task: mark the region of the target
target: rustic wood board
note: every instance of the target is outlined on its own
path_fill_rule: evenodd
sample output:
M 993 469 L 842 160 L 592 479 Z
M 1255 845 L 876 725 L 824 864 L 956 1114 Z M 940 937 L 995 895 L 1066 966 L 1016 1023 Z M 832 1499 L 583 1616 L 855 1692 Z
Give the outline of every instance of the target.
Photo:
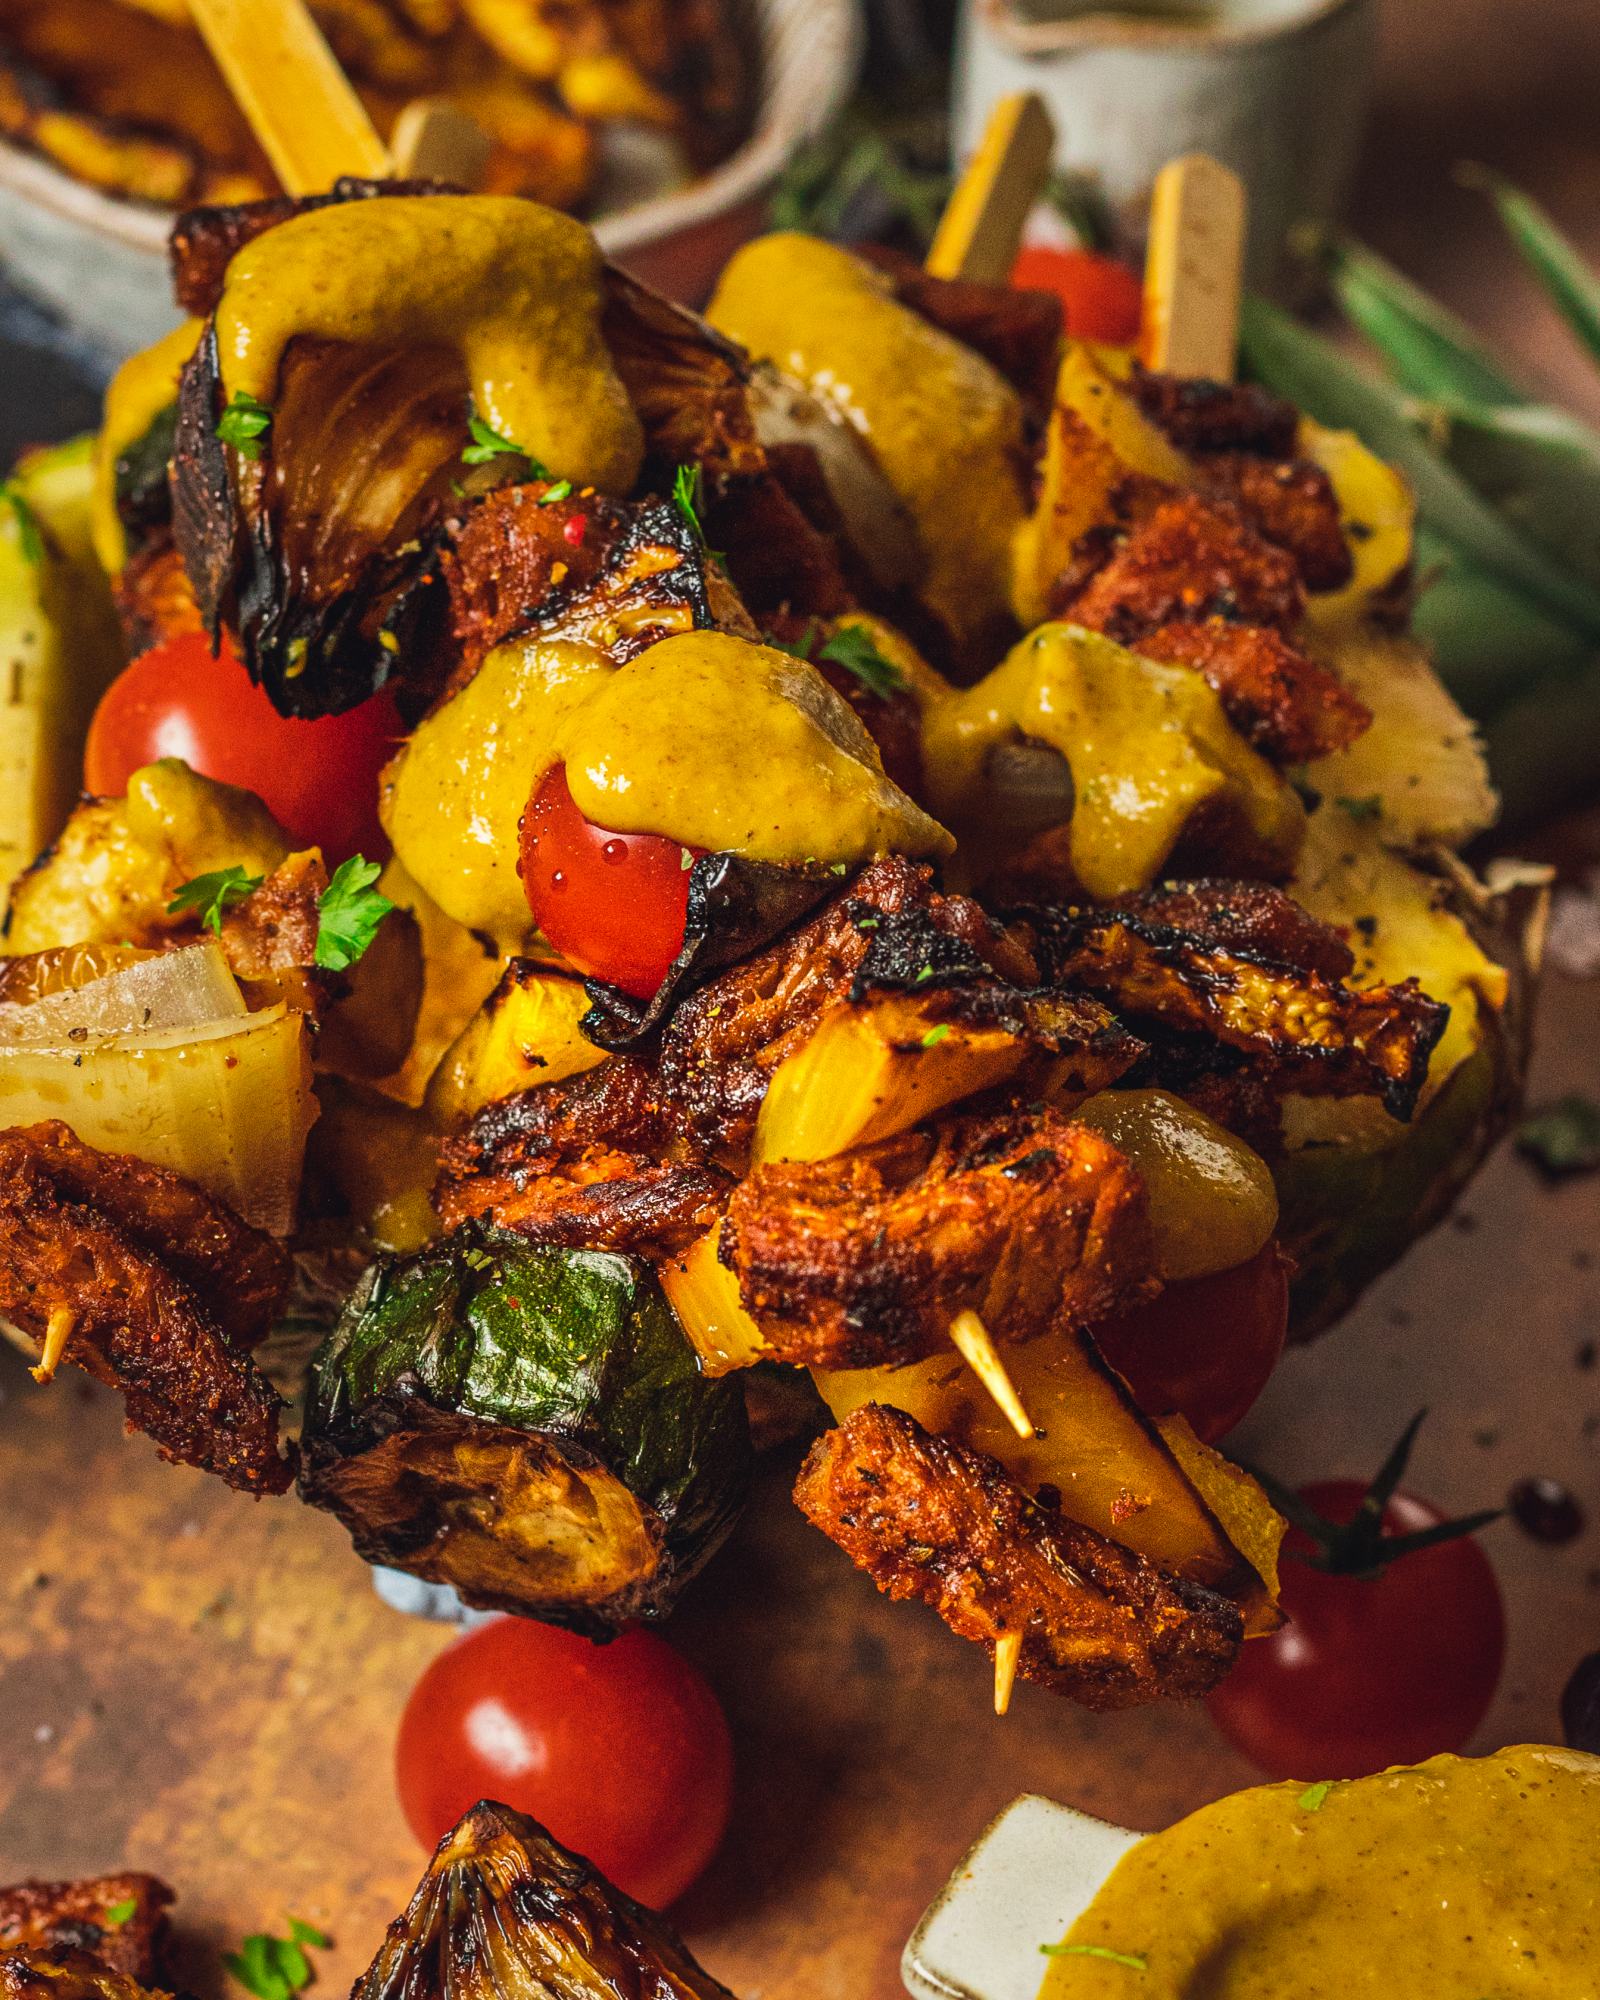
M 337 1941 L 323 1963 L 323 1990 L 339 1990 L 360 1970 L 422 1865 L 392 1797 L 394 1723 L 410 1683 L 447 1634 L 383 1608 L 337 1526 L 290 1500 L 253 1503 L 123 1437 L 115 1397 L 69 1377 L 41 1392 L 9 1353 L 0 1372 L 0 1877 L 144 1865 L 178 1884 L 184 1978 L 197 1994 L 217 1993 L 219 1952 L 290 1911 L 325 1924 Z M 1026 1687 L 1003 1723 L 990 1714 L 987 1664 L 915 1607 L 887 1605 L 785 1499 L 789 1463 L 770 1464 L 745 1529 L 674 1621 L 673 1636 L 713 1679 L 734 1721 L 741 1770 L 734 1828 L 721 1857 L 679 1913 L 698 1950 L 745 2000 L 889 2000 L 909 1925 L 982 1823 L 1020 1790 L 1039 1790 L 1133 1824 L 1153 1826 L 1251 1778 L 1196 1708 L 1094 1718 Z M 1600 1177 L 1548 1190 L 1525 1163 L 1503 1151 L 1471 1190 L 1462 1215 L 1427 1239 L 1329 1339 L 1290 1356 L 1235 1443 L 1277 1473 L 1298 1478 L 1368 1469 L 1414 1407 L 1433 1406 L 1416 1461 L 1417 1486 L 1453 1509 L 1492 1503 L 1523 1473 L 1559 1476 L 1600 1516 L 1600 1371 L 1579 1361 L 1600 1330 Z M 1486 1541 L 1509 1599 L 1511 1661 L 1481 1745 L 1553 1736 L 1559 1688 L 1577 1656 L 1600 1642 L 1600 1529 L 1555 1551 L 1500 1523 Z M 1545 996 L 1535 1092 L 1600 1088 L 1599 986 L 1553 978 Z

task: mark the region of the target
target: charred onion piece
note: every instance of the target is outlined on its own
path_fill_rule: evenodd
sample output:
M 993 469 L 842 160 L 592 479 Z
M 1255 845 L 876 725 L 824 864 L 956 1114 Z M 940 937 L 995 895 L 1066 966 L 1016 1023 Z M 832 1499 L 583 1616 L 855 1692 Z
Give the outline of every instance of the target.
M 167 1923 L 165 1912 L 174 1900 L 172 1889 L 153 1875 L 131 1872 L 63 1881 L 29 1880 L 0 1889 L 0 1952 L 80 1952 L 92 1956 L 111 1971 L 147 1986 L 159 1976 Z
M 560 1847 L 538 1822 L 487 1800 L 473 1807 L 443 1839 L 405 1912 L 390 1925 L 377 1956 L 353 1989 L 352 2000 L 624 2000 L 734 2000 L 732 1995 L 698 1966 L 668 1924 L 609 1884 L 588 1862 Z
M 706 1380 L 654 1280 L 643 1266 L 607 1252 L 554 1250 L 469 1225 L 417 1256 L 377 1264 L 360 1286 L 315 1364 L 303 1446 L 302 1497 L 340 1517 L 363 1557 L 454 1585 L 470 1603 L 523 1613 L 604 1638 L 634 1620 L 664 1616 L 679 1590 L 721 1544 L 741 1506 L 750 1450 L 738 1387 Z
M 780 1163 L 756 1167 L 734 1190 L 721 1234 L 720 1258 L 738 1275 L 742 1301 L 759 1323 L 773 1358 L 827 1368 L 908 1363 L 946 1348 L 953 1315 L 971 1309 L 1000 1341 L 1026 1340 L 1059 1326 L 1101 1317 L 1146 1274 L 1149 1262 L 1146 1210 L 1140 1177 L 1116 1146 L 1058 1113 L 1046 1110 L 951 1120 L 814 1164 Z
M 794 1495 L 803 1512 L 892 1598 L 917 1597 L 932 1607 L 957 1634 L 993 1648 L 1003 1636 L 1022 1634 L 1019 1673 L 1096 1710 L 1204 1693 L 1227 1673 L 1243 1637 L 1238 1607 L 1030 1499 L 996 1460 L 933 1435 L 903 1412 L 869 1403 L 817 1441 L 801 1470 Z
M 289 1265 L 283 1247 L 239 1221 L 224 1205 L 176 1175 L 123 1155 L 96 1152 L 57 1122 L 0 1132 L 0 1311 L 43 1345 L 53 1317 L 67 1327 L 63 1356 L 124 1395 L 129 1424 L 151 1436 L 166 1457 L 215 1473 L 238 1490 L 282 1493 L 293 1481 L 296 1460 L 278 1454 L 279 1399 L 248 1358 L 248 1348 L 265 1335 L 286 1287 Z

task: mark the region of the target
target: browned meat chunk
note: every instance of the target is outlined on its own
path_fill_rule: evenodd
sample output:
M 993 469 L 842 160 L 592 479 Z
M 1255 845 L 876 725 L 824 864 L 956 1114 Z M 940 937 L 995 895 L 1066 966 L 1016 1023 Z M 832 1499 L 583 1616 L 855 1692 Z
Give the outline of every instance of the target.
M 0 1890 L 0 1951 L 85 1952 L 124 1976 L 147 1986 L 159 1976 L 167 1910 L 175 1898 L 169 1887 L 153 1875 L 129 1872 L 114 1875 L 65 1881 L 28 1880 Z
M 1163 502 L 1135 527 L 1073 602 L 1059 607 L 1060 614 L 1133 646 L 1147 633 L 1173 621 L 1195 622 L 1213 618 L 1290 632 L 1304 613 L 1304 594 L 1294 561 L 1287 553 L 1268 544 L 1230 503 L 1184 494 Z
M 1371 723 L 1371 713 L 1330 670 L 1307 656 L 1274 630 L 1213 617 L 1200 621 L 1174 621 L 1158 627 L 1133 642 L 1137 651 L 1153 660 L 1193 668 L 1216 691 L 1231 722 L 1262 754 L 1281 765 L 1305 762 L 1347 748 Z
M 774 1358 L 828 1368 L 906 1363 L 948 1347 L 950 1322 L 961 1310 L 975 1310 L 999 1341 L 1024 1341 L 1059 1325 L 1101 1317 L 1148 1273 L 1146 1210 L 1140 1176 L 1114 1145 L 1052 1110 L 948 1121 L 817 1163 L 770 1163 L 756 1168 L 732 1192 L 719 1253 L 739 1278 L 742 1301 L 759 1322 Z
M 1331 481 L 1321 466 L 1304 459 L 1267 460 L 1244 452 L 1224 452 L 1205 459 L 1202 469 L 1207 489 L 1232 502 L 1265 539 L 1294 556 L 1303 585 L 1311 592 L 1339 589 L 1351 579 L 1353 563 Z
M 44 1345 L 53 1319 L 67 1327 L 63 1356 L 123 1393 L 130 1425 L 149 1434 L 166 1457 L 214 1472 L 241 1491 L 284 1492 L 294 1477 L 294 1458 L 278 1456 L 279 1399 L 248 1359 L 248 1348 L 266 1333 L 287 1286 L 289 1263 L 282 1247 L 232 1216 L 225 1206 L 179 1177 L 125 1156 L 97 1153 L 58 1122 L 0 1132 L 0 1311 Z
M 486 653 L 502 640 L 534 623 L 557 587 L 576 594 L 591 584 L 624 525 L 621 511 L 596 495 L 576 496 L 556 506 L 540 505 L 547 482 L 522 482 L 496 490 L 467 511 L 461 527 L 441 562 L 450 597 L 453 633 L 463 659 L 452 684 L 468 680 Z M 575 520 L 581 525 L 568 533 L 567 522 Z
M 1229 383 L 1136 370 L 1130 385 L 1144 413 L 1183 451 L 1199 454 L 1228 450 L 1244 451 L 1276 459 L 1288 458 L 1294 451 L 1299 419 L 1294 406 L 1257 385 Z
M 1237 1606 L 1032 1501 L 997 1461 L 928 1433 L 908 1415 L 868 1404 L 814 1444 L 794 1488 L 797 1504 L 887 1595 L 927 1602 L 958 1635 L 992 1648 L 1003 1635 L 1022 1633 L 1019 1674 L 1103 1711 L 1206 1692 L 1227 1674 L 1242 1641 L 1242 1618 Z
M 0 2000 L 156 2000 L 151 1990 L 110 1966 L 101 1957 L 77 1950 L 20 1950 L 0 1952 Z
M 1122 906 L 1149 923 L 1180 930 L 1208 945 L 1264 958 L 1339 982 L 1350 976 L 1355 958 L 1345 939 L 1277 888 L 1263 883 L 1216 878 L 1202 878 L 1157 884 Z
M 1061 927 L 1050 962 L 1061 981 L 1102 994 L 1117 1013 L 1179 1032 L 1206 1036 L 1249 1057 L 1257 1075 L 1299 1092 L 1333 1095 L 1376 1094 L 1395 1118 L 1409 1118 L 1426 1079 L 1428 1059 L 1447 1022 L 1449 1009 L 1425 995 L 1414 979 L 1358 991 L 1255 946 L 1223 944 L 1147 915 L 1135 907 L 1086 913 Z

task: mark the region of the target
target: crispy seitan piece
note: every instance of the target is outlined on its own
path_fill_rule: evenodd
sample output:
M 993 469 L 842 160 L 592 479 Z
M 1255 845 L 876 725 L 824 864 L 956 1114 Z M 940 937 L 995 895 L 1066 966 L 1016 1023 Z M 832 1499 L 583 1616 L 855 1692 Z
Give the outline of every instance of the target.
M 1270 627 L 1238 624 L 1216 615 L 1202 620 L 1173 620 L 1140 637 L 1135 649 L 1149 658 L 1197 670 L 1219 696 L 1231 722 L 1265 756 L 1279 765 L 1303 763 L 1345 749 L 1371 725 L 1371 712 L 1328 668 L 1313 660 Z
M 1238 1607 L 1030 1499 L 996 1460 L 933 1435 L 903 1412 L 869 1403 L 816 1442 L 800 1472 L 794 1494 L 800 1509 L 892 1598 L 920 1597 L 959 1635 L 992 1648 L 1003 1635 L 1022 1632 L 1019 1674 L 1097 1710 L 1202 1694 L 1225 1676 L 1243 1640 Z
M 758 1322 L 773 1358 L 822 1367 L 884 1366 L 909 1362 L 948 1348 L 950 1321 L 963 1310 L 975 1310 L 998 1341 L 1023 1341 L 1065 1324 L 1091 1321 L 1140 1290 L 1150 1267 L 1144 1190 L 1135 1168 L 1110 1142 L 1056 1112 L 1042 1109 L 944 1120 L 824 1161 L 757 1166 L 733 1191 L 721 1233 L 719 1257 L 739 1278 L 741 1300 Z
M 486 1107 L 441 1148 L 442 1173 L 435 1200 L 448 1228 L 472 1216 L 552 1245 L 612 1249 L 656 1261 L 678 1254 L 720 1216 L 730 1183 L 726 1174 L 699 1161 L 667 1158 L 675 1146 L 671 1116 L 646 1063 L 616 1056 L 567 1083 L 539 1086 Z
M 262 1493 L 285 1491 L 294 1477 L 295 1455 L 278 1456 L 279 1399 L 248 1358 L 248 1349 L 265 1335 L 287 1288 L 290 1261 L 282 1246 L 239 1221 L 224 1205 L 180 1177 L 126 1156 L 96 1152 L 57 1122 L 0 1132 L 0 1311 L 41 1344 L 58 1308 L 72 1316 L 63 1356 L 124 1395 L 130 1425 L 149 1434 L 167 1458 L 213 1472 L 240 1490 Z
M 1136 368 L 1128 385 L 1146 415 L 1183 451 L 1198 454 L 1228 450 L 1243 451 L 1273 459 L 1288 458 L 1294 452 L 1300 416 L 1293 405 L 1258 385 L 1216 382 L 1205 378 L 1182 377 Z
M 1293 557 L 1266 542 L 1231 503 L 1184 492 L 1164 501 L 1134 526 L 1107 561 L 1061 614 L 1132 647 L 1151 631 L 1176 620 L 1195 622 L 1215 617 L 1290 633 L 1304 613 L 1304 590 Z
M 1341 588 L 1353 574 L 1353 557 L 1344 533 L 1338 502 L 1328 473 L 1319 465 L 1307 459 L 1266 459 L 1247 452 L 1219 452 L 1201 461 L 1205 489 L 1231 502 L 1267 541 L 1293 555 L 1306 590 L 1317 592 Z
M 77 1950 L 20 1950 L 0 1952 L 0 2000 L 156 2000 L 159 1992 L 109 1965 L 102 1957 Z
M 147 1986 L 159 1977 L 167 1923 L 165 1912 L 174 1900 L 173 1891 L 157 1877 L 137 1871 L 64 1881 L 29 1880 L 0 1889 L 0 1954 L 19 1951 L 82 1952 L 93 1956 L 116 1972 Z
M 1449 1009 L 1425 995 L 1415 979 L 1359 990 L 1344 985 L 1345 972 L 1333 973 L 1337 950 L 1289 900 L 1263 885 L 1251 892 L 1215 882 L 1156 892 L 1115 909 L 1042 913 L 1039 942 L 1054 978 L 1104 996 L 1117 1014 L 1183 1034 L 1205 1036 L 1249 1058 L 1254 1075 L 1287 1089 L 1318 1095 L 1377 1095 L 1393 1117 L 1410 1118 L 1426 1078 L 1429 1057 L 1447 1022 Z

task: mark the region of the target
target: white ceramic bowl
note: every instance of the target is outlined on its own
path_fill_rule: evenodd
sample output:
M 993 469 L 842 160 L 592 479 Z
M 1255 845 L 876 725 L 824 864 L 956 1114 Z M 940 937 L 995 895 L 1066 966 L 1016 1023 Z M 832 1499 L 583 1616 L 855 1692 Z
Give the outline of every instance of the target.
M 733 154 L 697 182 L 598 217 L 595 231 L 604 251 L 648 282 L 691 301 L 704 296 L 728 255 L 760 226 L 762 198 L 794 152 L 837 108 L 853 84 L 863 43 L 859 0 L 747 0 L 760 68 L 760 104 L 749 136 Z M 170 213 L 111 198 L 31 154 L 0 141 L 0 260 L 10 281 L 115 360 L 150 343 L 176 322 L 164 260 Z M 625 133 L 615 143 L 611 178 L 639 178 Z
M 903 1955 L 901 1976 L 915 2000 L 1035 2000 L 1048 1966 L 1040 1946 L 1058 1942 L 1092 1901 L 1117 1862 L 1144 1837 L 1036 1795 L 1020 1796 L 985 1829 L 922 1918 Z

